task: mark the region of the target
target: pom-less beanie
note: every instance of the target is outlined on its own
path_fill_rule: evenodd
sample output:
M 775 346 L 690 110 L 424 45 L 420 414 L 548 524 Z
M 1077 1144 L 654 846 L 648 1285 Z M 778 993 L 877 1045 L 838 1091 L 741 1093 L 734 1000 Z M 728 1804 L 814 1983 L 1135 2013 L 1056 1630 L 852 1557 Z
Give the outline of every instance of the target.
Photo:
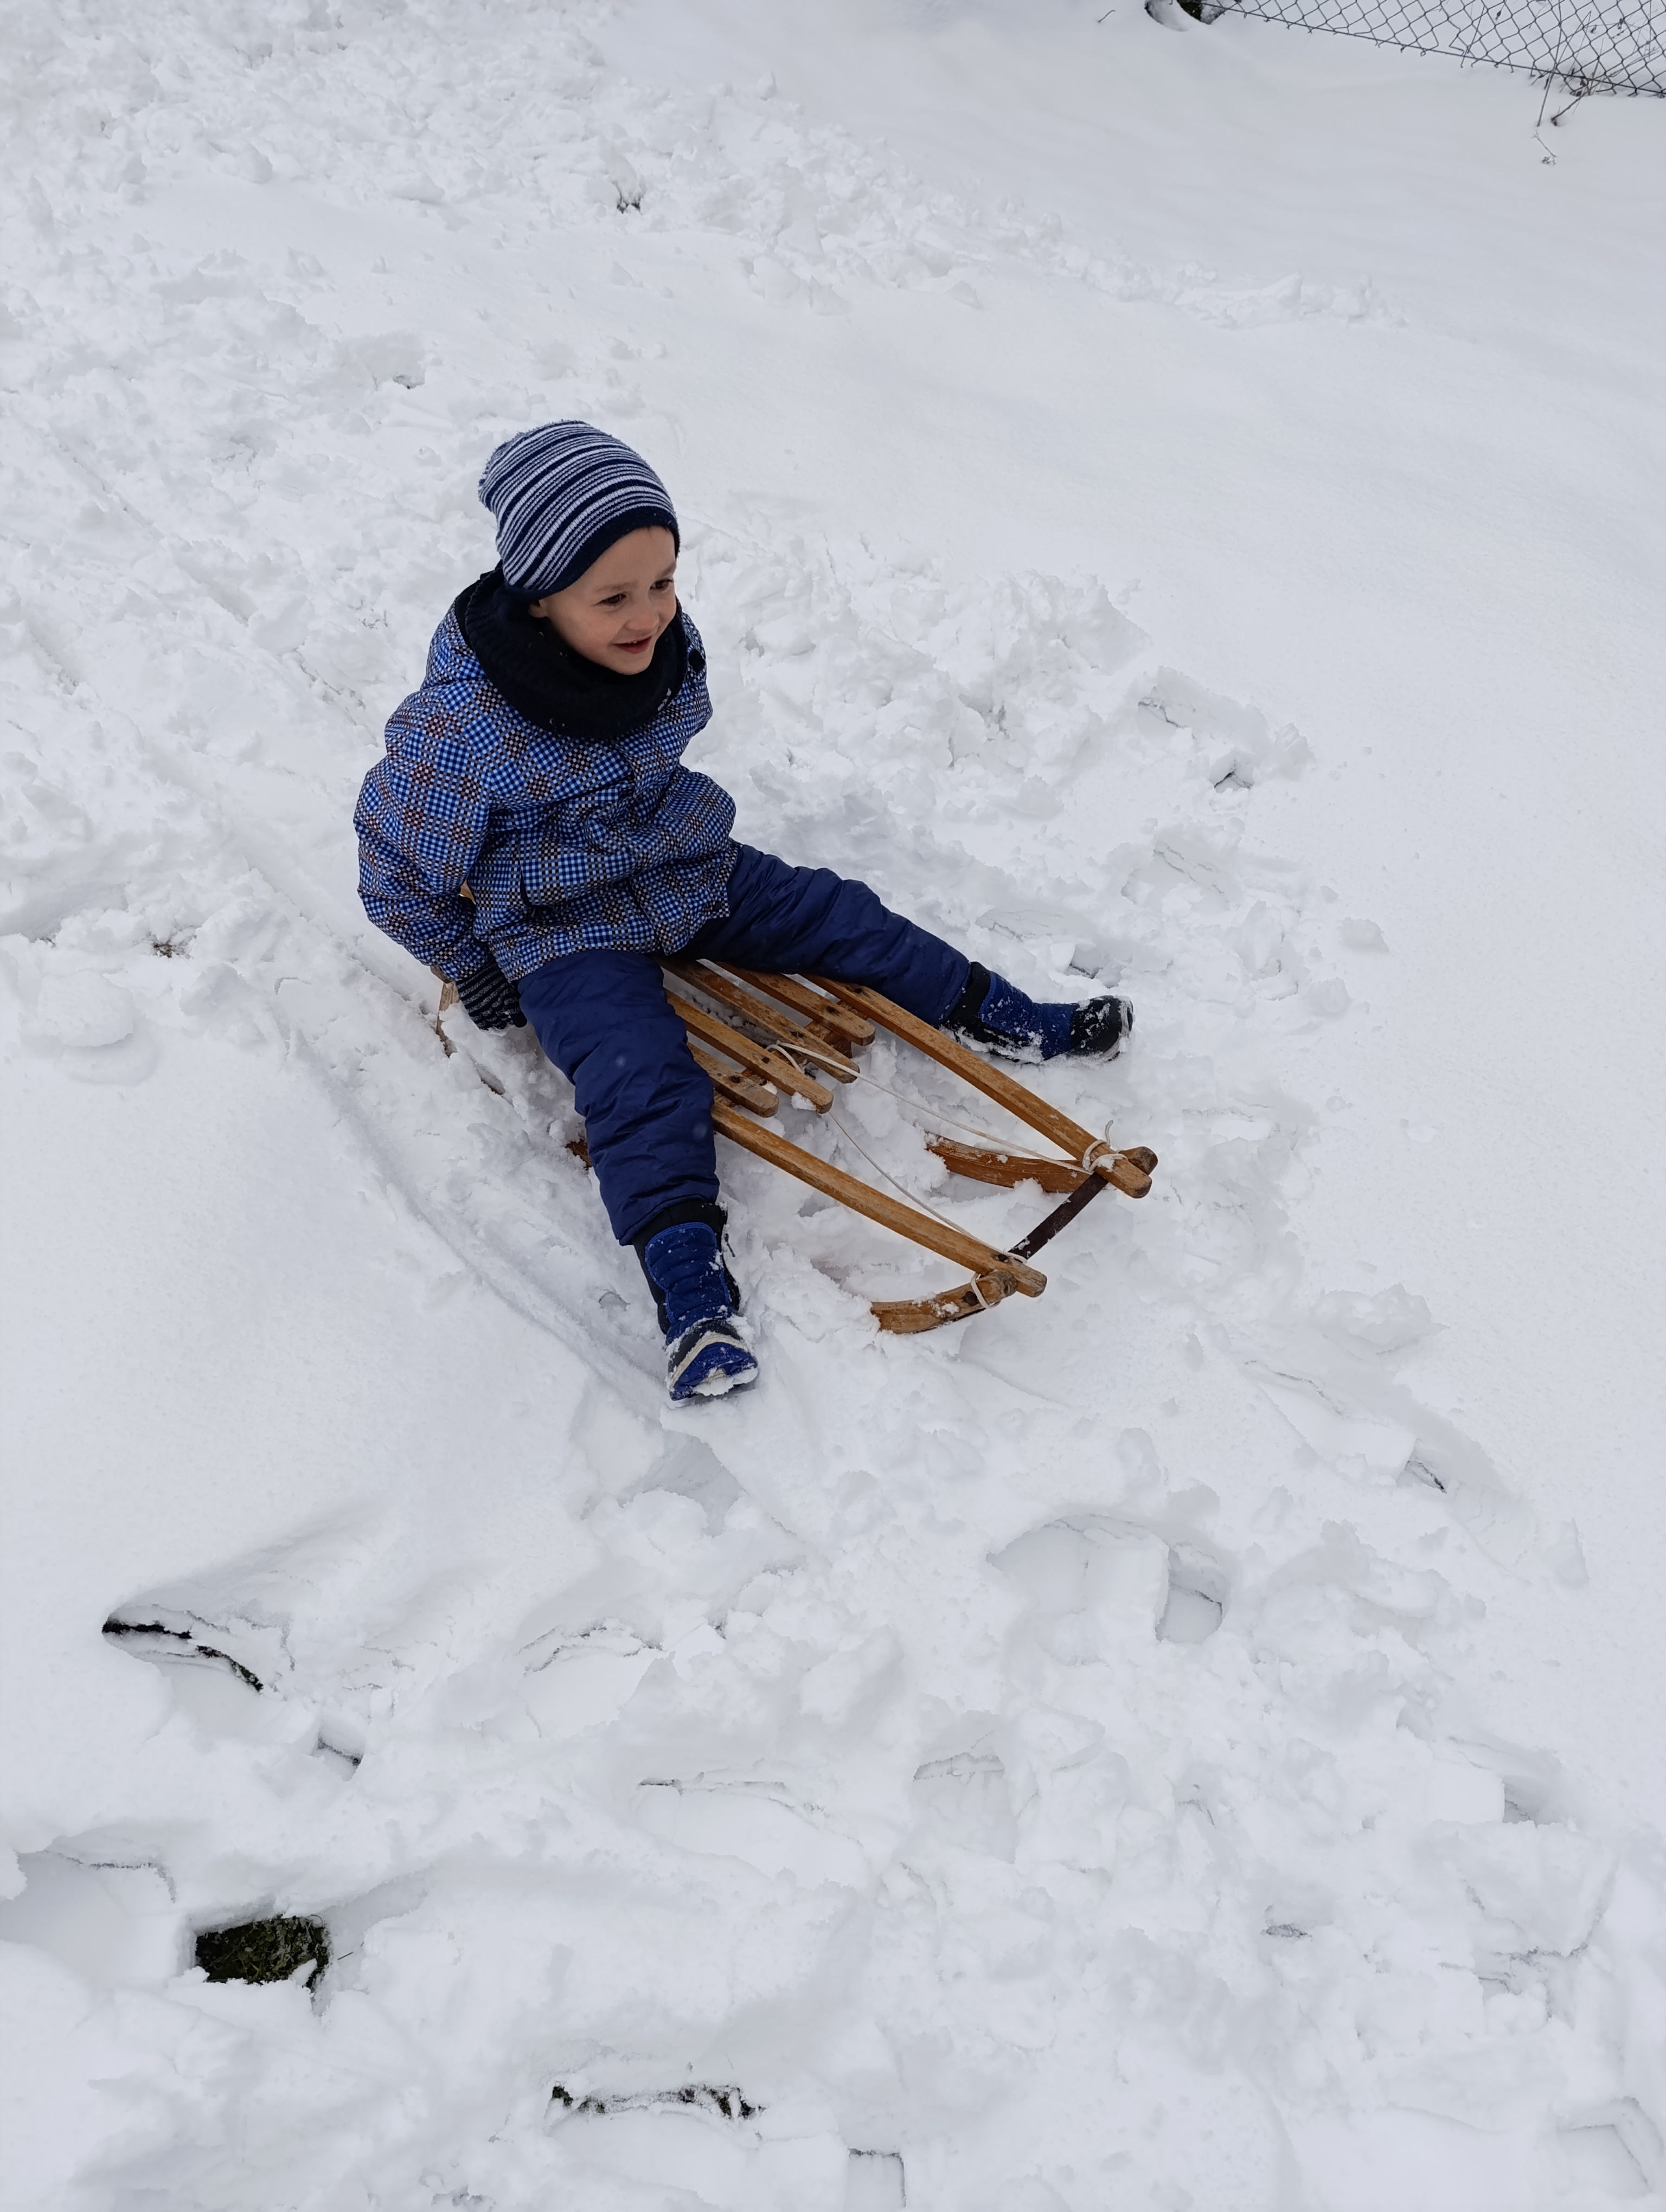
M 675 513 L 661 480 L 637 453 L 613 436 L 581 422 L 567 420 L 518 434 L 494 450 L 479 482 L 479 497 L 496 519 L 499 552 L 507 588 L 530 601 L 569 587 L 620 538 L 644 526 L 664 526 L 681 543 Z

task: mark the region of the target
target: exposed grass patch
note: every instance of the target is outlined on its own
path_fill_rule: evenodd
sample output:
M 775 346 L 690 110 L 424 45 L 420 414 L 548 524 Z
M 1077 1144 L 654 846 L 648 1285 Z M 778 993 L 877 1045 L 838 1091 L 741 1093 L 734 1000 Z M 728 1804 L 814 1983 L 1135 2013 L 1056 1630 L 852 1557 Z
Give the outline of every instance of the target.
M 198 1935 L 196 1944 L 195 1960 L 211 1982 L 270 1983 L 285 1981 L 310 1960 L 313 1969 L 305 1984 L 310 1989 L 330 1962 L 331 1952 L 327 1929 L 318 1920 L 295 1917 L 277 1917 Z

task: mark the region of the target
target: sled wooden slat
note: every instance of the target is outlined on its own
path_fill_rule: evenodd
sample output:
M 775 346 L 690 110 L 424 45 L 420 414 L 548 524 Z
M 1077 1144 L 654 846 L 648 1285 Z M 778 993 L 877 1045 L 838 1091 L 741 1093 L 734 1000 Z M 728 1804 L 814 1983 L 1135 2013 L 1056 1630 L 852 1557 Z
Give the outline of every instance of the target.
M 780 1095 L 772 1084 L 759 1080 L 739 1068 L 727 1066 L 719 1057 L 690 1038 L 688 1045 L 694 1060 L 709 1075 L 719 1095 L 751 1113 L 768 1118 L 777 1113 Z
M 813 1060 L 841 1083 L 854 1082 L 860 1072 L 845 1054 L 832 1048 L 813 1032 L 809 1024 L 780 1011 L 711 963 L 662 960 L 661 968 L 766 1030 L 783 1043 Z
M 778 1133 L 743 1119 L 721 1100 L 714 1104 L 714 1125 L 734 1142 L 850 1207 L 941 1256 L 973 1268 L 979 1276 L 1001 1274 L 1011 1278 L 1011 1287 L 1030 1297 L 1038 1297 L 1046 1287 L 1046 1276 L 1020 1260 L 883 1194 L 795 1145 Z
M 818 1111 L 826 1111 L 833 1101 L 830 1090 L 806 1074 L 783 1055 L 756 1044 L 678 993 L 668 993 L 676 1012 L 695 1035 L 739 1062 L 745 1069 L 781 1090 L 803 1097 Z
M 807 1017 L 812 1029 L 819 1031 L 829 1042 L 838 1042 L 848 1053 L 871 1043 L 875 1034 L 874 1024 L 795 978 L 757 972 L 725 963 L 727 972 L 785 1006 Z

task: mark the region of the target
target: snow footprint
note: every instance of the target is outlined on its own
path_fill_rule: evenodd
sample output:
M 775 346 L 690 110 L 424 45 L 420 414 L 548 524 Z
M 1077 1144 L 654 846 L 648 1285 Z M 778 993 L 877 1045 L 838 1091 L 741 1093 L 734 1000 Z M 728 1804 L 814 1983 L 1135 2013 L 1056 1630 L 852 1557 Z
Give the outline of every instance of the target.
M 1140 1632 L 1176 1645 L 1200 1645 L 1217 1631 L 1225 1614 L 1232 1578 L 1225 1564 L 1193 1540 L 1170 1541 L 1135 1522 L 1093 1515 L 1049 1523 L 1015 1540 L 994 1561 L 1028 1596 L 1030 1630 L 1054 1657 L 1069 1663 L 1092 1661 L 1128 1632 Z

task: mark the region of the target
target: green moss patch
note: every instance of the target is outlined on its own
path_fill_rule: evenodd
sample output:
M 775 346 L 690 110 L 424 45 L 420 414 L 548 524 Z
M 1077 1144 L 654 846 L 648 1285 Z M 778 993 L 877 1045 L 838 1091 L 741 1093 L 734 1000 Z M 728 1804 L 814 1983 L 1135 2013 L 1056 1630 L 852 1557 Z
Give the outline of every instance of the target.
M 196 1942 L 195 1960 L 211 1982 L 271 1983 L 286 1981 L 309 1960 L 313 1967 L 305 1984 L 310 1989 L 329 1963 L 331 1954 L 327 1930 L 320 1921 L 305 1917 L 276 1917 L 199 1935 Z

